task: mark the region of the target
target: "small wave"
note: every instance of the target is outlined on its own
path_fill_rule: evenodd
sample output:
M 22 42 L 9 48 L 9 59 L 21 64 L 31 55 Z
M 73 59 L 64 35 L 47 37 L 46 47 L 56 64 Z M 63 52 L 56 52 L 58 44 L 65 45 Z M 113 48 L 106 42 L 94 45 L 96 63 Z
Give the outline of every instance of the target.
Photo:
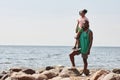
M 11 64 L 11 62 L 3 62 L 1 63 L 0 64 Z

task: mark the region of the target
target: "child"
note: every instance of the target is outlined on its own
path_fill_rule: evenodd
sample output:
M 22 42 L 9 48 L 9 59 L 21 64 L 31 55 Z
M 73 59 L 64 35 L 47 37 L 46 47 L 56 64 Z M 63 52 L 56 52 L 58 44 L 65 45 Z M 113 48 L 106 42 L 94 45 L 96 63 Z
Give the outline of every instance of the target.
M 79 40 L 80 34 L 82 30 L 83 25 L 84 27 L 85 20 L 86 22 L 87 20 L 89 25 L 89 21 L 86 16 L 84 15 L 88 12 L 86 11 L 88 10 L 84 9 L 83 10 L 79 12 L 80 17 L 81 16 L 78 20 L 78 22 L 76 28 L 76 34 L 77 34 L 75 38 L 76 39 L 75 46 L 74 45 L 73 50 L 77 50 L 76 51 L 80 50 L 80 45 Z

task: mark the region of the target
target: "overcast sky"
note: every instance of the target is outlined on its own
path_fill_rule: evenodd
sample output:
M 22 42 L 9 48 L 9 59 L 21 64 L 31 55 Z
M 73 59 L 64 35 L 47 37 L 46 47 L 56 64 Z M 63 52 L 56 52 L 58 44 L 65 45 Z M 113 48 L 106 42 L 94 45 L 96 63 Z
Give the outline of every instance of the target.
M 0 0 L 0 45 L 57 45 L 70 46 L 74 45 L 75 39 L 74 41 L 76 22 L 77 24 L 77 19 L 79 18 L 78 11 L 84 9 L 84 8 L 88 10 L 88 12 L 86 16 L 89 18 L 90 22 L 90 29 L 93 31 L 94 35 L 94 41 L 93 46 L 120 46 L 120 35 L 119 37 L 120 31 L 120 4 L 120 0 Z

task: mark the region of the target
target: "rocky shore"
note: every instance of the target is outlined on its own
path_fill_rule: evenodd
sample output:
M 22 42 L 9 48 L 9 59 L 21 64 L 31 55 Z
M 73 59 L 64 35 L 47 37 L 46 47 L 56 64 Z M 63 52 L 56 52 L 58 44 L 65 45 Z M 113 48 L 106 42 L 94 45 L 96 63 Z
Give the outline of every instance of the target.
M 62 66 L 46 66 L 48 67 L 41 68 L 37 70 L 26 68 L 15 67 L 8 70 L 9 71 L 4 71 L 0 73 L 0 80 L 120 80 L 120 69 L 113 69 L 112 71 L 103 69 L 92 69 L 87 71 L 88 75 L 87 76 L 82 74 L 81 76 L 81 74 L 83 70 L 83 69 L 79 67 L 73 68 Z

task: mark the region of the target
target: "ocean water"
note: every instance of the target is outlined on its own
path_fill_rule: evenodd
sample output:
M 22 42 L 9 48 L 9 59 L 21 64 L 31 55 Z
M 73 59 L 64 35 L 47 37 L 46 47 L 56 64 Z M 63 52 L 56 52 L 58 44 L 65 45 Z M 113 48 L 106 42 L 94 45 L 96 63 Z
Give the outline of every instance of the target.
M 13 67 L 25 67 L 37 69 L 42 67 L 49 66 L 60 65 L 67 66 L 71 66 L 71 61 L 70 63 L 69 55 L 71 52 L 72 51 L 71 46 L 0 46 L 0 70 L 5 70 L 9 69 Z M 90 53 L 88 60 L 89 65 L 88 68 L 93 68 L 95 69 L 100 68 L 111 69 L 116 68 L 120 68 L 120 47 L 92 47 L 91 51 L 91 55 Z M 75 56 L 75 60 L 76 66 L 83 67 L 83 62 L 81 56 L 82 55 L 77 55 L 79 56 Z

